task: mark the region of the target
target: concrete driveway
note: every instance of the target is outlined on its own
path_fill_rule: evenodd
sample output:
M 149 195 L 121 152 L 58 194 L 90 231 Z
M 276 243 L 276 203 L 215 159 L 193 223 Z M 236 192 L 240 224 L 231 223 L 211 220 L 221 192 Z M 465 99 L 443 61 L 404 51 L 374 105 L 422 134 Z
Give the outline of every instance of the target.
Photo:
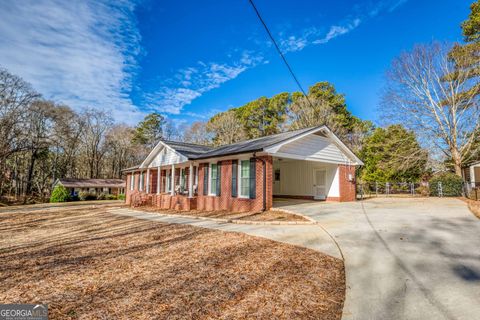
M 465 204 L 458 199 L 434 198 L 423 199 L 380 198 L 352 203 L 331 203 L 279 201 L 276 206 L 302 213 L 315 219 L 337 240 L 345 258 L 347 281 L 347 291 L 343 319 L 480 319 L 480 221 L 471 214 Z

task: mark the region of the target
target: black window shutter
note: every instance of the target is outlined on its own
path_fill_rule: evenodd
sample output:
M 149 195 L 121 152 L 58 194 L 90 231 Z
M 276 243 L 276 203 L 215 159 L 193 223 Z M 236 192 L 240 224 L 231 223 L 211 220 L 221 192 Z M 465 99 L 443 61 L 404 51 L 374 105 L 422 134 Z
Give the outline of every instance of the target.
M 233 160 L 232 163 L 232 184 L 231 188 L 232 197 L 237 197 L 237 192 L 238 184 L 237 180 L 238 168 L 237 166 L 238 162 L 237 160 Z
M 254 158 L 250 158 L 250 180 L 249 191 L 250 195 L 249 196 L 250 199 L 255 199 L 256 197 L 256 159 Z
M 209 168 L 208 164 L 204 164 L 204 173 L 203 190 L 203 195 L 208 195 L 208 172 Z
M 221 194 L 221 162 L 217 162 L 217 166 L 216 187 L 216 196 L 220 196 Z

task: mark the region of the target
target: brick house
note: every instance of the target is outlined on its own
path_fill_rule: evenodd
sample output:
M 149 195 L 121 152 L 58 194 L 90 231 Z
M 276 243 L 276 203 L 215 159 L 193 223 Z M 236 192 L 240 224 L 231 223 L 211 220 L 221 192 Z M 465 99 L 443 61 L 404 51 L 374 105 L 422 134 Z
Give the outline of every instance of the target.
M 356 167 L 364 164 L 326 127 L 322 126 L 292 131 L 240 142 L 215 148 L 187 143 L 161 140 L 140 165 L 123 170 L 126 174 L 126 203 L 132 206 L 151 205 L 164 209 L 187 210 L 195 209 L 204 210 L 227 210 L 237 212 L 258 211 L 267 210 L 272 207 L 274 197 L 337 201 L 352 201 L 356 200 L 355 179 Z
M 70 195 L 77 195 L 81 192 L 88 192 L 94 194 L 111 194 L 116 195 L 123 194 L 125 190 L 125 181 L 120 179 L 84 179 L 64 178 L 60 178 L 55 181 L 53 186 L 62 185 L 67 189 Z

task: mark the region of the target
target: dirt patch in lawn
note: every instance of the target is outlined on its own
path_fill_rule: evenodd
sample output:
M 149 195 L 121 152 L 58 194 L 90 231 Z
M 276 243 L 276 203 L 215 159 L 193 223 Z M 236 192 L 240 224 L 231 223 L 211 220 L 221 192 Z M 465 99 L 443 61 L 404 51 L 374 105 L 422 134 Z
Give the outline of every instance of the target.
M 293 319 L 340 319 L 345 293 L 345 277 L 342 261 L 318 252 L 247 235 L 180 225 L 172 225 L 109 214 L 104 209 L 66 208 L 63 212 L 37 211 L 29 213 L 7 213 L 0 215 L 0 284 L 0 303 L 49 303 L 50 319 L 146 319 L 150 318 L 165 319 L 232 319 L 245 318 L 268 319 L 276 318 Z
M 136 207 L 135 210 L 147 211 L 148 212 L 176 215 L 185 215 L 197 217 L 219 218 L 224 219 L 230 219 L 250 221 L 288 221 L 307 222 L 308 220 L 301 216 L 285 212 L 273 211 L 268 211 L 256 213 L 246 212 L 248 213 L 238 213 L 226 211 L 208 211 L 194 210 L 186 211 L 164 210 L 159 209 L 155 207 Z

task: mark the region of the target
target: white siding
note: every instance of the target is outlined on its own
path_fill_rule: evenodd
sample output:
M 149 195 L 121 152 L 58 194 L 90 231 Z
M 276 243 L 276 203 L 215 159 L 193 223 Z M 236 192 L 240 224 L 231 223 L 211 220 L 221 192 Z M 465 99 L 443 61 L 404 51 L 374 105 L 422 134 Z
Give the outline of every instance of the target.
M 307 136 L 281 146 L 274 154 L 280 157 L 290 157 L 296 159 L 306 159 L 314 161 L 323 161 L 331 163 L 335 163 L 344 164 L 349 160 L 342 151 L 330 139 L 313 134 Z
M 284 160 L 280 161 L 274 161 L 273 169 L 280 169 L 280 179 L 278 191 L 273 193 L 276 195 L 304 196 L 314 196 L 314 169 L 319 168 L 326 169 L 326 189 L 327 197 L 339 197 L 339 182 L 338 165 L 334 164 L 322 163 L 312 161 L 290 160 Z
M 159 153 L 155 156 L 148 166 L 149 167 L 155 167 L 168 165 L 182 163 L 187 161 L 186 157 L 183 156 L 175 152 L 168 148 L 162 148 Z

